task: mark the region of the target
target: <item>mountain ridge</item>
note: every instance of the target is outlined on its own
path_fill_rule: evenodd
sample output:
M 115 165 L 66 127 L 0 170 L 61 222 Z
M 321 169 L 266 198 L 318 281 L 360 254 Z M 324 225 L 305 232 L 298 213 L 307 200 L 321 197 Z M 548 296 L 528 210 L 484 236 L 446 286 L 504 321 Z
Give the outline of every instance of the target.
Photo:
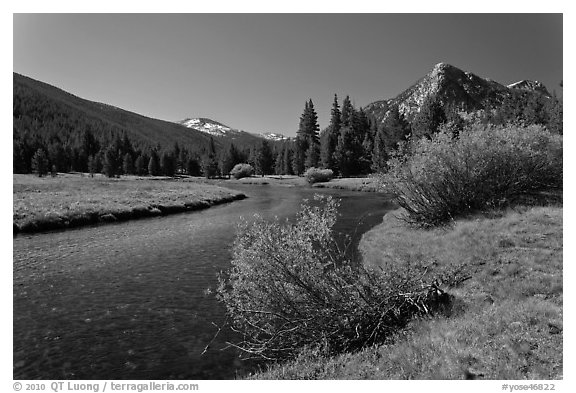
M 153 147 L 159 144 L 164 148 L 171 148 L 175 143 L 199 151 L 208 146 L 212 135 L 176 122 L 157 119 L 126 110 L 112 105 L 84 99 L 60 88 L 24 75 L 13 72 L 13 91 L 15 136 L 33 128 L 37 131 L 44 129 L 43 133 L 51 132 L 52 136 L 44 135 L 48 139 L 58 134 L 58 128 L 68 128 L 67 133 L 81 132 L 80 128 L 88 128 L 98 130 L 96 137 L 106 143 L 112 139 L 111 134 L 127 134 L 139 144 Z M 240 147 L 249 147 L 260 142 L 265 137 L 241 131 L 237 131 L 224 138 L 215 138 L 216 145 L 236 144 Z M 66 123 L 59 126 L 52 124 L 57 119 L 59 123 Z M 33 122 L 38 124 L 31 128 Z M 214 123 L 223 124 L 207 119 Z
M 501 104 L 505 98 L 511 95 L 513 91 L 521 91 L 531 94 L 536 93 L 551 97 L 544 85 L 537 81 L 525 80 L 506 86 L 487 78 L 483 78 L 471 72 L 464 71 L 450 64 L 441 62 L 435 65 L 430 72 L 418 80 L 410 87 L 394 97 L 373 102 L 364 107 L 365 111 L 375 117 L 378 123 L 383 123 L 392 106 L 398 106 L 400 112 L 408 121 L 412 121 L 427 98 L 436 97 L 445 106 L 452 105 L 467 112 L 493 108 Z
M 293 139 L 278 133 L 267 132 L 260 134 L 238 130 L 222 123 L 205 117 L 189 118 L 174 122 L 156 119 L 122 109 L 108 104 L 87 100 L 59 88 L 14 72 L 13 76 L 14 102 L 14 136 L 23 130 L 31 130 L 31 124 L 36 122 L 34 128 L 46 128 L 53 135 L 41 136 L 50 139 L 60 132 L 56 126 L 43 124 L 41 118 L 47 115 L 47 122 L 69 118 L 68 133 L 81 132 L 74 127 L 94 128 L 104 130 L 100 136 L 107 144 L 111 139 L 111 133 L 127 133 L 138 142 L 150 146 L 161 145 L 167 149 L 176 143 L 197 150 L 202 150 L 209 144 L 210 138 L 214 137 L 217 147 L 233 143 L 240 147 L 249 147 L 260 143 L 264 139 L 274 142 L 283 142 Z M 384 121 L 392 106 L 398 106 L 400 112 L 410 123 L 419 112 L 424 102 L 434 96 L 445 106 L 450 105 L 455 106 L 458 110 L 471 111 L 490 109 L 498 106 L 508 97 L 515 94 L 534 94 L 551 97 L 545 86 L 538 81 L 522 80 L 505 86 L 488 78 L 483 78 L 446 63 L 437 63 L 431 71 L 395 97 L 372 102 L 363 108 L 368 115 L 372 115 L 380 124 Z M 39 114 L 46 109 L 49 113 Z
M 239 135 L 249 135 L 254 136 L 272 141 L 283 141 L 291 139 L 279 133 L 266 132 L 262 133 L 252 133 L 236 129 L 222 123 L 206 117 L 191 117 L 193 118 L 188 118 L 175 122 L 185 126 L 213 136 L 219 137 Z
M 198 132 L 191 133 L 183 127 L 167 121 L 152 118 L 107 104 L 85 99 L 54 86 L 17 73 L 13 73 L 13 92 L 14 110 L 13 115 L 16 124 L 22 120 L 39 121 L 38 128 L 52 128 L 50 122 L 59 117 L 59 122 L 71 126 L 81 124 L 85 127 L 99 129 L 104 134 L 125 132 L 138 141 L 153 146 L 159 143 L 167 147 L 176 142 L 189 146 L 202 147 L 208 145 L 209 139 L 206 135 Z

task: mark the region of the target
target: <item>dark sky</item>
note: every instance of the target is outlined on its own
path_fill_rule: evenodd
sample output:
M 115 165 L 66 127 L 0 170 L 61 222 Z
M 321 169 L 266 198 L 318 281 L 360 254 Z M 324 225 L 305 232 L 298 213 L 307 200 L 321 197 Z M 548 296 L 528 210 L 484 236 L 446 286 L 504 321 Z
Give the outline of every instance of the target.
M 335 92 L 341 99 L 348 94 L 357 107 L 397 95 L 431 70 L 436 63 L 444 62 L 504 84 L 524 79 L 538 80 L 561 96 L 563 23 L 562 14 L 207 14 L 83 14 L 15 14 L 13 18 L 13 71 L 54 85 L 81 97 L 110 104 L 151 117 L 174 121 L 189 117 L 208 117 L 233 127 L 252 132 L 278 132 L 294 136 L 306 100 L 311 97 L 318 113 L 321 129 L 327 125 L 331 103 Z

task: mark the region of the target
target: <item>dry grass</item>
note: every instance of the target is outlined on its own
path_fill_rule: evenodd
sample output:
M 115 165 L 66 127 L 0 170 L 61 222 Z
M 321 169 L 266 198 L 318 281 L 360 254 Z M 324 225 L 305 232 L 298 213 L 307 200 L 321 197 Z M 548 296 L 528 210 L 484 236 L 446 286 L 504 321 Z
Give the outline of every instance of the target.
M 32 175 L 13 175 L 13 223 L 15 231 L 33 232 L 35 231 L 85 225 L 103 221 L 114 221 L 197 209 L 243 197 L 241 193 L 212 185 L 195 182 L 186 182 L 164 179 L 144 179 L 132 178 L 110 179 L 100 176 L 92 178 L 78 175 L 60 175 L 54 178 L 50 177 L 39 178 Z
M 429 261 L 427 275 L 438 275 L 447 270 L 459 269 L 470 278 L 459 285 L 448 289 L 453 297 L 453 306 L 449 315 L 413 322 L 408 330 L 401 332 L 389 343 L 354 353 L 329 358 L 308 351 L 294 362 L 273 366 L 269 371 L 258 374 L 255 378 L 290 379 L 364 379 L 562 379 L 563 316 L 562 271 L 562 207 L 534 207 L 512 210 L 489 217 L 481 216 L 457 221 L 452 227 L 427 231 L 409 228 L 391 214 L 386 216 L 383 223 L 366 234 L 360 246 L 366 262 L 383 266 L 420 260 Z

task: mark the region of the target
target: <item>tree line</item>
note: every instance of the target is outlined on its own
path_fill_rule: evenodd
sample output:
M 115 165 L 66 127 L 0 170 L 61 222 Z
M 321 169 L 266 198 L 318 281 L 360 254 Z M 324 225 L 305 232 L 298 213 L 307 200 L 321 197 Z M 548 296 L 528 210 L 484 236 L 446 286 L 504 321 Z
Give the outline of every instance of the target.
M 397 105 L 390 106 L 384 119 L 379 122 L 373 115 L 353 106 L 348 95 L 339 105 L 337 94 L 334 98 L 329 125 L 319 133 L 318 119 L 312 100 L 306 101 L 295 142 L 284 145 L 284 152 L 277 152 L 275 171 L 279 174 L 301 174 L 307 169 L 313 167 L 332 169 L 335 174 L 346 177 L 386 171 L 388 161 L 397 149 L 400 142 L 410 139 L 429 138 L 443 127 L 448 129 L 456 136 L 468 125 L 476 122 L 484 124 L 504 125 L 508 124 L 529 125 L 542 125 L 553 133 L 563 134 L 563 103 L 554 95 L 550 97 L 529 91 L 512 90 L 500 103 L 476 112 L 469 113 L 464 106 L 442 101 L 440 97 L 433 95 L 426 98 L 422 104 L 418 113 L 409 119 L 402 113 Z
M 84 127 L 82 132 L 70 132 L 75 123 L 54 121 L 42 123 L 35 116 L 14 116 L 13 173 L 35 173 L 42 175 L 52 172 L 73 172 L 101 173 L 109 177 L 124 175 L 156 175 L 172 176 L 182 174 L 209 178 L 227 176 L 236 164 L 245 163 L 252 165 L 257 175 L 301 175 L 311 167 L 330 169 L 337 175 L 345 177 L 386 171 L 388 161 L 400 142 L 410 138 L 429 137 L 443 127 L 449 127 L 455 135 L 471 121 L 496 124 L 518 123 L 543 125 L 553 132 L 562 134 L 562 102 L 556 98 L 520 91 L 513 91 L 500 105 L 470 115 L 457 106 L 444 104 L 437 96 L 427 97 L 416 116 L 408 120 L 396 105 L 390 107 L 384 120 L 379 122 L 362 108 L 355 108 L 348 95 L 340 102 L 335 94 L 328 126 L 320 132 L 317 113 L 311 99 L 306 100 L 295 139 L 275 144 L 263 139 L 259 144 L 248 148 L 239 148 L 233 143 L 225 144 L 218 150 L 212 137 L 208 145 L 194 150 L 174 144 L 170 147 L 154 146 L 132 141 L 126 132 L 119 130 L 98 133 L 98 123 L 76 123 Z M 67 126 L 58 128 L 59 123 Z

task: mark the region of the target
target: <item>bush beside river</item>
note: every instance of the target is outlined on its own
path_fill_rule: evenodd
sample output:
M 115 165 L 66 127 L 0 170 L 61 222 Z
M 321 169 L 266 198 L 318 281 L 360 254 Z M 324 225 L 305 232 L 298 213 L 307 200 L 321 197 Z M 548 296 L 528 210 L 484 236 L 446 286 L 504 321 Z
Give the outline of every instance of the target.
M 517 206 L 513 209 L 458 220 L 449 228 L 444 227 L 432 230 L 415 229 L 397 218 L 402 211 L 388 213 L 381 224 L 365 234 L 360 245 L 366 263 L 388 269 L 399 268 L 408 262 L 419 263 L 426 261 L 428 265 L 422 272 L 424 278 L 442 276 L 442 272 L 451 272 L 457 279 L 443 287 L 452 297 L 452 306 L 448 313 L 415 320 L 387 342 L 358 351 L 329 356 L 317 350 L 304 351 L 295 360 L 270 366 L 267 370 L 255 375 L 257 379 L 533 379 L 541 380 L 563 379 L 563 299 L 562 266 L 563 250 L 562 205 L 538 207 Z
M 386 215 L 381 225 L 364 234 L 360 247 L 367 269 L 381 268 L 382 272 L 412 272 L 409 276 L 427 283 L 437 283 L 440 294 L 450 296 L 446 307 L 438 313 L 411 314 L 411 322 L 388 333 L 378 342 L 338 353 L 328 352 L 317 342 L 307 346 L 282 365 L 271 365 L 269 371 L 259 374 L 256 378 L 287 379 L 541 379 L 561 379 L 563 374 L 562 351 L 563 340 L 562 229 L 563 138 L 540 126 L 523 127 L 516 125 L 497 127 L 481 124 L 475 124 L 457 133 L 447 128 L 427 138 L 401 143 L 397 154 L 387 162 L 388 171 L 380 176 L 382 188 L 392 192 L 401 210 Z M 415 292 L 396 288 L 393 292 L 399 297 Z M 394 285 L 394 280 L 384 280 L 386 285 Z M 429 304 L 421 304 L 423 310 L 430 310 Z M 373 315 L 366 312 L 364 321 Z

